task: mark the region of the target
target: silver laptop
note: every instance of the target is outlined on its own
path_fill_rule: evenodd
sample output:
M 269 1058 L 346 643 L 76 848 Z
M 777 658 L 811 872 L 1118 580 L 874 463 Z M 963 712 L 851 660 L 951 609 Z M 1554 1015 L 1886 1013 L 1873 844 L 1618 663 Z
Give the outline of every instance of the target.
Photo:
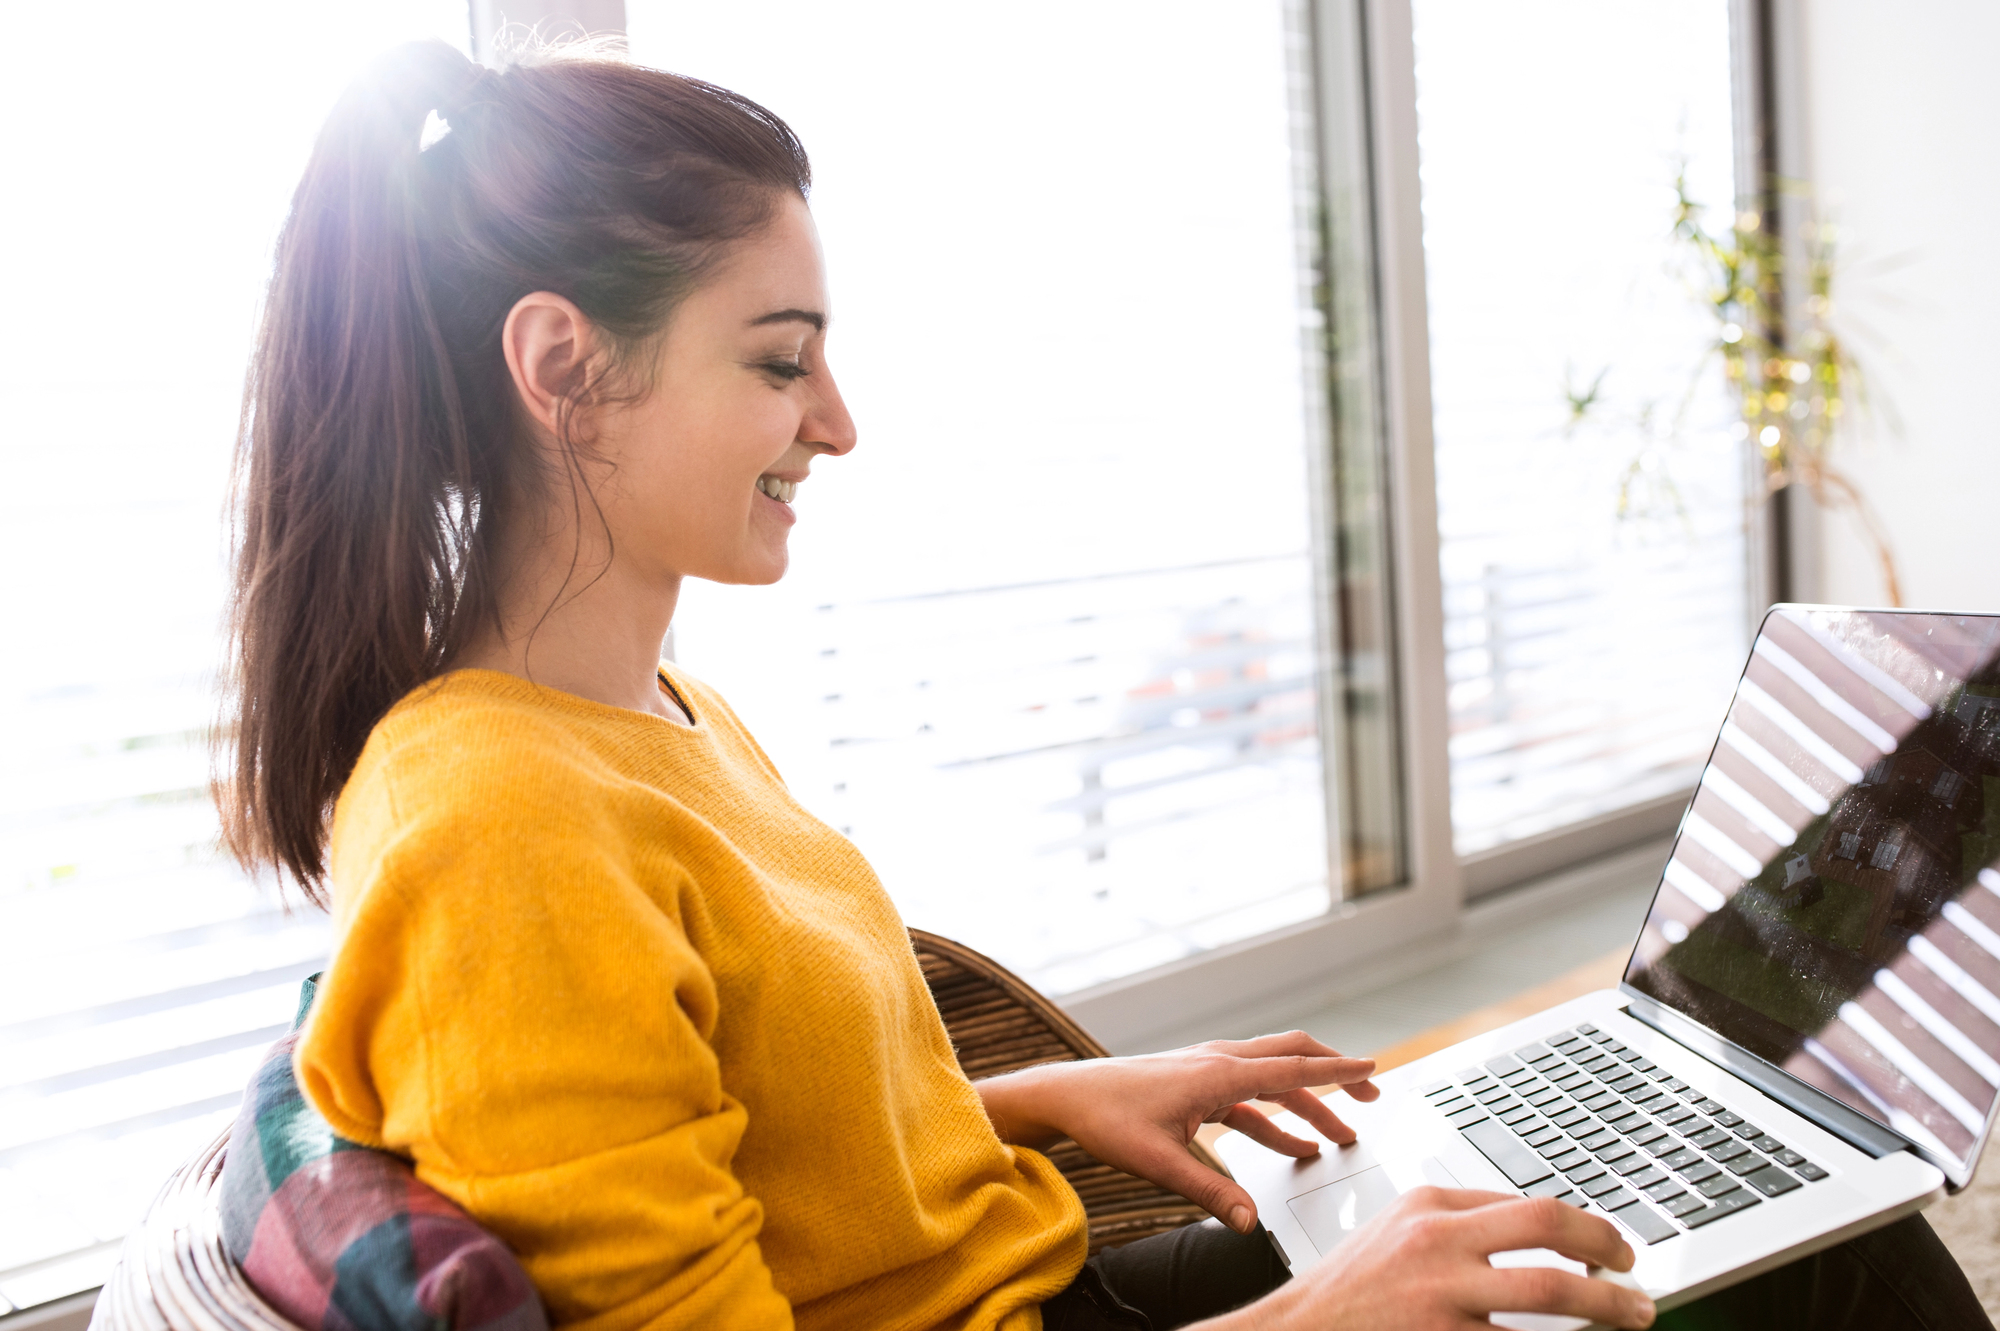
M 1617 990 L 1600 990 L 1382 1075 L 1374 1104 L 1333 1097 L 1333 1108 L 1360 1133 L 1358 1144 L 1295 1162 L 1231 1134 L 1219 1150 L 1294 1271 L 1326 1255 L 1401 1192 L 1426 1183 L 1557 1197 L 1607 1216 L 1625 1231 L 1638 1257 L 1630 1280 L 1667 1309 L 1915 1212 L 1969 1181 L 2000 1104 L 2000 616 L 1783 606 L 1767 614 Z M 1514 1313 L 1493 1320 L 1522 1328 L 1582 1327 L 1578 1320 Z M 1498 1256 L 1496 1263 L 1581 1267 L 1546 1251 Z M 1290 1132 L 1311 1136 L 1303 1121 L 1282 1116 Z

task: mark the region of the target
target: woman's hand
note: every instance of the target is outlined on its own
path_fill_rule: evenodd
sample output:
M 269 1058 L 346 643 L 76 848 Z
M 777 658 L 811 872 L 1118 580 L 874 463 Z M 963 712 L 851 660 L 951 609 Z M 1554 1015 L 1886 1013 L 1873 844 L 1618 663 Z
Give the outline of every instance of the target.
M 1488 1327 L 1491 1312 L 1528 1312 L 1567 1315 L 1633 1331 L 1650 1326 L 1655 1314 L 1651 1300 L 1634 1290 L 1551 1267 L 1496 1268 L 1487 1261 L 1494 1252 L 1547 1248 L 1578 1262 L 1623 1272 L 1632 1269 L 1634 1254 L 1609 1222 L 1548 1198 L 1526 1199 L 1502 1194 L 1425 1187 L 1406 1193 L 1324 1258 L 1260 1301 L 1189 1331 L 1237 1331 L 1241 1328 L 1326 1331 L 1461 1331 Z
M 1357 1100 L 1373 1100 L 1380 1093 L 1367 1079 L 1374 1070 L 1373 1060 L 1346 1057 L 1301 1031 L 1241 1041 L 1216 1041 L 1158 1054 L 1045 1065 L 975 1083 L 992 1123 L 1005 1141 L 1034 1148 L 1068 1135 L 1098 1160 L 1185 1196 L 1238 1231 L 1248 1233 L 1256 1221 L 1255 1203 L 1242 1187 L 1200 1163 L 1187 1148 L 1204 1122 L 1222 1123 L 1281 1153 L 1301 1158 L 1319 1153 L 1320 1144 L 1284 1131 L 1246 1101 L 1267 1100 L 1292 1111 L 1331 1141 L 1344 1145 L 1355 1141 L 1355 1133 L 1304 1087 L 1339 1084 Z

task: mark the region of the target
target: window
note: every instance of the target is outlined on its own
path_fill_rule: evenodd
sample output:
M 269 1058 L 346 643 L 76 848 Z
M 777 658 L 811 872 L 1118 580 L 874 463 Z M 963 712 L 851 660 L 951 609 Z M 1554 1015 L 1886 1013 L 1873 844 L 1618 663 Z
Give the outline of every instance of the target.
M 1550 0 L 1413 0 L 1418 138 L 1421 162 L 1455 845 L 1468 856 L 1653 801 L 1675 816 L 1706 754 L 1748 644 L 1748 452 L 1716 358 L 1703 359 L 1715 326 L 1672 233 L 1675 176 L 1684 169 L 1692 197 L 1709 205 L 1709 226 L 1727 226 L 1735 196 L 1729 0 L 1640 0 L 1610 6 Z M 1595 397 L 1579 416 L 1571 401 Z

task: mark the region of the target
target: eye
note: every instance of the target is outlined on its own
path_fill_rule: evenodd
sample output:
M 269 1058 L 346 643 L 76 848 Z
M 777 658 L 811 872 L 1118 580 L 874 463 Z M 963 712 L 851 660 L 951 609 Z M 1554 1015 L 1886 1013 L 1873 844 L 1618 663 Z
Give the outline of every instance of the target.
M 770 375 L 777 380 L 787 383 L 806 377 L 812 372 L 798 361 L 787 359 L 774 359 L 757 363 L 757 368 Z

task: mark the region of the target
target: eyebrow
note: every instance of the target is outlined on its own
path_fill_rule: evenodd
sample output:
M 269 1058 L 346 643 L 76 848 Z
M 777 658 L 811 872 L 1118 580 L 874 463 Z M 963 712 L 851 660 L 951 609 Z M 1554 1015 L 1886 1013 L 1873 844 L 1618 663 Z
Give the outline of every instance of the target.
M 828 321 L 826 316 L 820 312 L 796 308 L 787 308 L 770 312 L 751 320 L 749 326 L 754 327 L 787 322 L 802 322 L 808 324 L 817 332 L 824 332 Z

